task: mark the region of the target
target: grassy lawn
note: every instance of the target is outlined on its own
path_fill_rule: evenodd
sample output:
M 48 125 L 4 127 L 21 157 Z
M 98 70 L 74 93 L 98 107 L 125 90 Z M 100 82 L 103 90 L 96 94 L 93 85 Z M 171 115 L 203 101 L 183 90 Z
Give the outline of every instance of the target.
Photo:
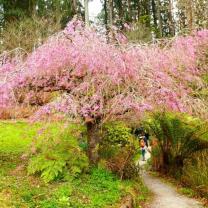
M 9 122 L 1 122 L 0 125 L 0 153 L 4 155 L 8 153 L 9 154 L 16 154 L 24 152 L 27 149 L 30 144 L 33 137 L 34 137 L 37 130 L 37 125 L 30 125 L 24 122 L 17 122 L 13 123 Z
M 26 171 L 27 159 L 22 159 L 20 156 L 27 152 L 33 139 L 36 138 L 37 133 L 42 128 L 43 124 L 38 124 L 32 125 L 25 122 L 8 122 L 2 121 L 0 124 L 0 208 L 7 208 L 65 208 L 69 207 L 78 208 L 101 208 L 108 207 L 114 208 L 118 207 L 121 200 L 127 193 L 131 193 L 139 203 L 145 201 L 148 194 L 148 190 L 143 185 L 140 181 L 121 181 L 112 174 L 105 170 L 100 168 L 91 169 L 89 172 L 74 180 L 70 181 L 59 181 L 48 184 L 46 184 L 37 176 L 28 176 Z M 49 124 L 50 131 L 55 133 L 60 130 L 61 124 Z

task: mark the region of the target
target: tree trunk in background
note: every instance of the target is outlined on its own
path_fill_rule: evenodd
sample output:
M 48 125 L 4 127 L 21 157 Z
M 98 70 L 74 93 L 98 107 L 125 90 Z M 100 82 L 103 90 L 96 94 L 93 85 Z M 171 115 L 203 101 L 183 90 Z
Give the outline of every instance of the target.
M 109 15 L 108 31 L 107 30 L 108 36 L 107 34 L 108 40 L 109 42 L 113 42 L 115 40 L 112 25 L 113 27 L 113 0 L 108 0 L 108 15 L 109 13 L 108 17 Z
M 189 0 L 187 3 L 187 9 L 186 7 L 187 12 L 188 24 L 188 28 L 190 32 L 193 30 L 193 11 L 192 4 L 192 0 Z
M 77 0 L 73 0 L 72 9 L 73 7 L 73 13 L 76 14 L 77 14 Z
M 152 2 L 152 11 L 154 26 L 156 30 L 158 28 L 157 19 L 157 13 L 155 0 L 152 0 L 151 4 Z
M 173 16 L 172 12 L 173 10 L 172 6 L 173 8 L 172 1 L 173 0 L 169 0 L 169 4 L 168 15 L 169 21 L 170 35 L 173 36 L 175 35 L 175 28 L 174 23 Z
M 91 165 L 97 165 L 99 158 L 98 150 L 99 146 L 100 139 L 99 132 L 99 125 L 92 122 L 87 122 L 86 124 L 87 128 L 87 132 L 88 146 L 88 157 Z
M 111 29 L 113 25 L 113 0 L 109 0 L 109 6 L 108 4 L 109 10 L 109 25 Z
M 90 23 L 89 22 L 89 13 L 88 0 L 84 0 L 84 4 L 85 14 L 85 26 L 89 27 Z
M 107 0 L 104 0 L 104 22 L 106 29 L 107 32 L 109 28 L 108 27 L 108 11 L 107 4 Z
M 118 14 L 120 23 L 123 28 L 123 23 L 125 22 L 124 17 L 124 10 L 123 5 L 121 0 L 120 0 L 117 2 L 118 6 Z
M 31 15 L 32 14 L 33 16 L 36 12 L 36 0 L 30 0 L 29 3 L 29 15 Z
M 161 11 L 161 4 L 160 0 L 156 0 L 157 10 L 158 23 L 159 25 L 158 32 L 159 32 L 158 36 L 159 38 L 163 36 L 163 28 L 162 24 Z
M 144 15 L 148 17 L 145 22 L 146 26 L 150 28 L 151 26 L 151 2 L 149 1 L 144 1 L 143 3 L 144 11 Z
M 131 0 L 128 0 L 128 13 L 129 19 L 128 17 L 130 23 L 131 21 L 132 23 L 132 13 L 131 4 Z
M 139 23 L 141 11 L 140 0 L 138 0 L 137 14 L 138 15 L 137 19 Z

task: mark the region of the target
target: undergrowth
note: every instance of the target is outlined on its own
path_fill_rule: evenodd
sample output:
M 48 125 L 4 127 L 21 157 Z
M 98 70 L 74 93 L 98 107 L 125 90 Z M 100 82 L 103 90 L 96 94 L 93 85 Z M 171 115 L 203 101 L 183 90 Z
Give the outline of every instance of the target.
M 81 133 L 81 127 L 76 126 L 72 125 L 68 125 L 70 126 L 64 128 L 56 134 L 46 133 L 43 137 L 41 133 L 41 138 L 37 139 L 34 145 L 35 151 L 35 156 L 32 156 L 29 162 L 28 171 L 29 174 L 40 174 L 41 178 L 47 183 L 57 179 L 66 179 L 78 177 L 82 173 L 87 170 L 88 166 L 88 159 L 85 153 L 79 146 L 77 137 L 79 132 Z M 73 131 L 76 130 L 76 132 Z
M 42 124 L 38 124 L 31 126 L 24 122 L 18 122 L 16 123 L 3 123 L 4 125 L 0 132 L 1 143 L 0 150 L 0 204 L 2 208 L 7 208 L 11 207 L 20 208 L 79 208 L 114 208 L 119 207 L 122 197 L 128 194 L 132 195 L 136 204 L 140 204 L 148 198 L 148 191 L 140 180 L 127 180 L 121 181 L 114 175 L 108 171 L 102 168 L 97 168 L 89 169 L 81 174 L 80 173 L 75 177 L 58 178 L 59 180 L 50 183 L 46 183 L 37 175 L 28 175 L 26 168 L 29 159 L 22 159 L 21 156 L 28 148 L 30 149 L 35 147 L 35 153 L 33 154 L 33 158 L 38 157 L 44 152 L 44 148 L 49 148 L 49 153 L 51 146 L 43 146 L 44 139 L 50 139 L 45 135 L 49 135 L 47 133 L 43 133 Z M 44 124 L 47 126 L 54 138 L 62 128 L 59 128 L 64 124 L 59 124 Z M 80 141 L 83 142 L 84 138 L 79 138 L 77 127 L 73 126 L 74 131 L 73 135 L 78 137 L 78 147 L 80 146 Z M 34 142 L 34 136 L 36 131 L 41 128 L 39 131 L 39 142 Z M 28 135 L 26 142 L 22 142 L 24 135 Z M 56 151 L 61 148 L 62 144 L 60 147 L 56 142 Z M 73 138 L 67 137 L 68 141 L 73 141 Z M 73 145 L 77 146 L 74 142 L 71 146 L 73 150 Z M 9 148 L 5 149 L 8 142 Z M 73 158 L 77 157 L 74 152 Z M 12 131 L 17 133 L 10 134 Z M 14 136 L 9 139 L 10 135 Z M 61 154 L 60 150 L 57 154 Z M 83 150 L 78 150 L 82 152 Z

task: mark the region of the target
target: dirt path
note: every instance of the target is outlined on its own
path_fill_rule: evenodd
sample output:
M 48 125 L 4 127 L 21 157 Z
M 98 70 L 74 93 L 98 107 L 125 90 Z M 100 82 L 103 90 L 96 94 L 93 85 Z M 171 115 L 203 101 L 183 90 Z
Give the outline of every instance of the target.
M 163 182 L 159 179 L 149 175 L 150 174 L 144 173 L 143 176 L 144 181 L 147 186 L 155 195 L 153 202 L 149 205 L 149 208 L 201 208 L 204 206 L 201 206 L 199 202 L 194 199 L 189 198 L 185 196 L 178 194 L 175 189 L 171 186 Z
M 149 190 L 153 192 L 155 196 L 154 195 L 154 200 L 148 206 L 148 208 L 201 208 L 203 207 L 197 200 L 189 198 L 178 193 L 177 192 L 175 188 L 167 184 L 158 178 L 152 176 L 147 173 L 148 172 L 143 171 L 142 176 L 145 183 Z M 141 161 L 138 163 L 142 166 L 144 166 L 145 162 Z M 147 160 L 150 156 L 149 152 L 146 156 Z

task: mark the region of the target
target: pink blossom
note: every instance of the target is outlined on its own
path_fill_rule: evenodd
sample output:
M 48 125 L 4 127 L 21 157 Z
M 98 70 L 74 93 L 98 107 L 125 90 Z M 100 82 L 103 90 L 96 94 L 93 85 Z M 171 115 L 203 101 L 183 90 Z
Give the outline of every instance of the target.
M 131 46 L 122 40 L 118 46 L 106 42 L 104 38 L 97 34 L 93 29 L 84 27 L 82 22 L 72 20 L 64 30 L 51 37 L 42 45 L 20 62 L 15 62 L 15 64 L 8 64 L 0 68 L 3 73 L 1 80 L 5 80 L 5 84 L 0 84 L 0 106 L 14 105 L 15 101 L 13 91 L 20 93 L 24 90 L 26 94 L 31 95 L 32 91 L 59 91 L 59 98 L 41 109 L 37 114 L 39 116 L 44 113 L 49 114 L 50 112 L 59 111 L 72 116 L 78 116 L 83 118 L 90 117 L 94 119 L 103 118 L 107 118 L 113 115 L 119 115 L 134 111 L 142 113 L 162 106 L 169 109 L 180 111 L 195 112 L 199 105 L 205 106 L 202 100 L 196 102 L 196 98 L 191 96 L 192 90 L 190 83 L 194 83 L 199 87 L 204 86 L 200 76 L 208 70 L 207 64 L 205 62 L 207 56 L 208 42 L 208 31 L 205 30 L 197 32 L 190 36 L 184 37 L 178 37 L 167 47 L 162 48 L 156 44 L 145 46 Z M 118 39 L 124 39 L 118 33 Z

